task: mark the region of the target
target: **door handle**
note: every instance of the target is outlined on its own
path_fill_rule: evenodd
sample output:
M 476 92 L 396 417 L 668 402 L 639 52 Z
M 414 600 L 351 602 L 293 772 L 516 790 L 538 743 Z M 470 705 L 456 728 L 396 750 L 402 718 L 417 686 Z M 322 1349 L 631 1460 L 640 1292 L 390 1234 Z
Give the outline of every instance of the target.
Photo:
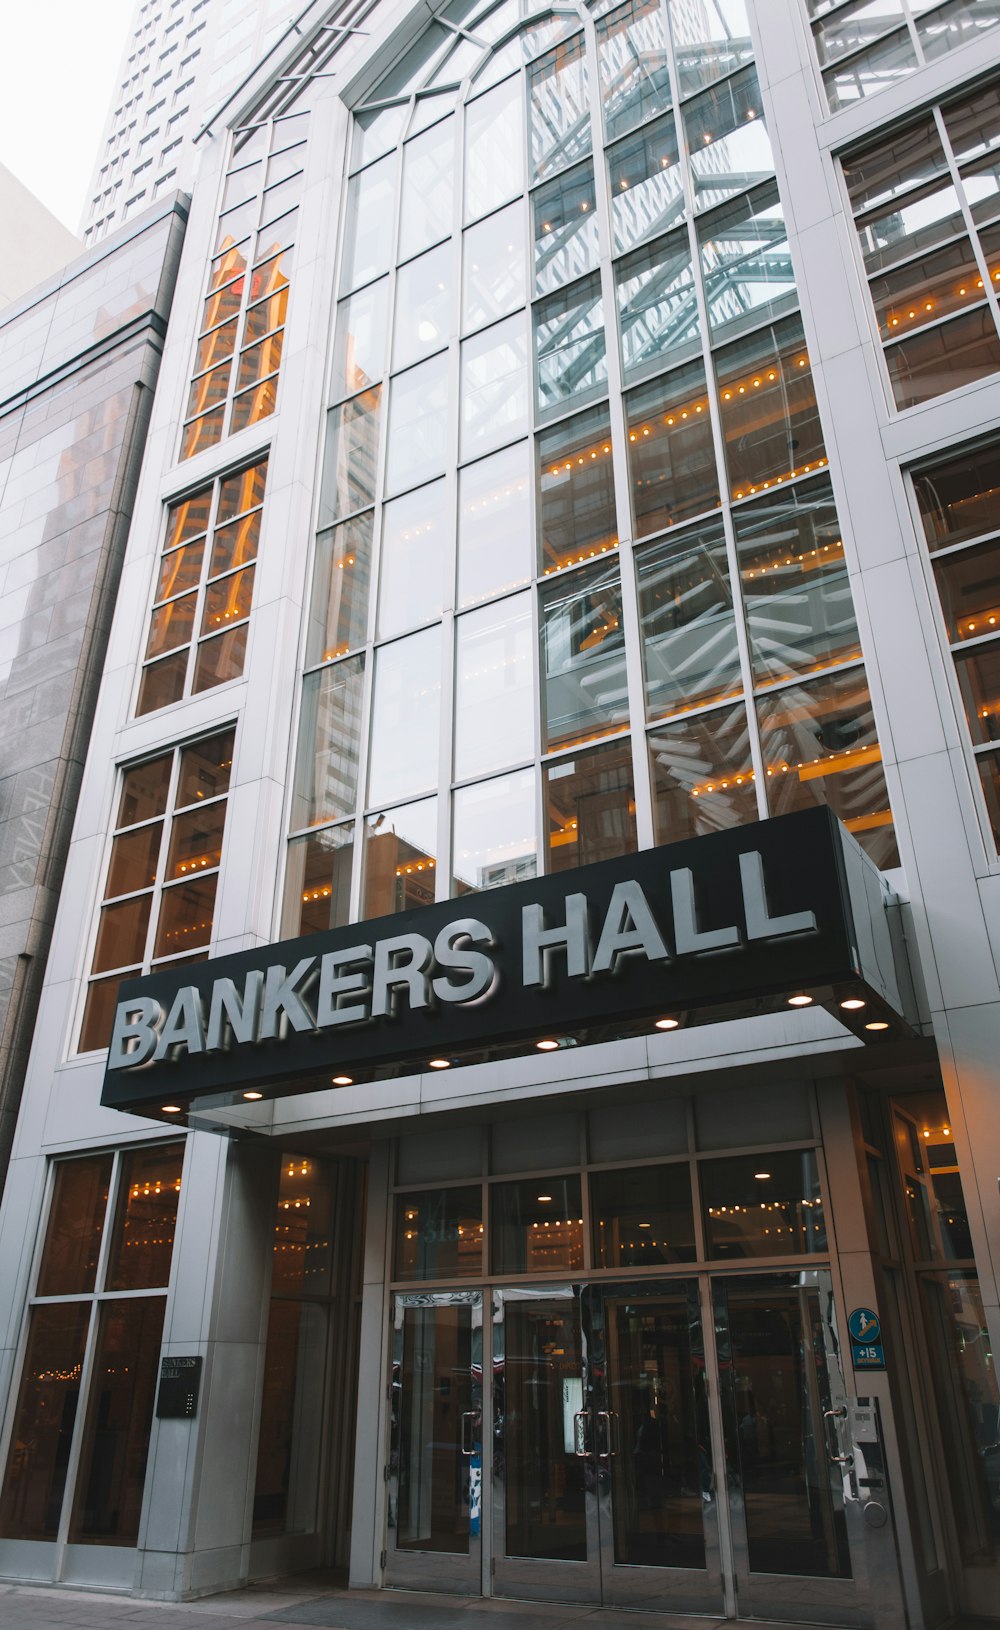
M 574 1432 L 574 1455 L 579 1458 L 588 1458 L 591 1452 L 591 1448 L 588 1441 L 589 1411 L 577 1411 L 573 1416 Z
M 596 1417 L 603 1435 L 603 1444 L 598 1448 L 598 1453 L 601 1458 L 609 1458 L 617 1456 L 620 1451 L 620 1438 L 619 1419 L 617 1413 L 609 1411 L 597 1411 Z
M 463 1413 L 460 1418 L 461 1424 L 461 1454 L 469 1459 L 476 1453 L 475 1436 L 475 1425 L 478 1419 L 478 1411 L 469 1411 Z
M 840 1446 L 836 1433 L 836 1426 L 828 1423 L 834 1423 L 847 1419 L 847 1407 L 823 1411 L 823 1418 L 827 1439 L 826 1445 L 828 1458 L 831 1464 L 840 1465 L 850 1469 L 854 1464 L 854 1456 L 850 1454 L 839 1454 L 834 1451 Z

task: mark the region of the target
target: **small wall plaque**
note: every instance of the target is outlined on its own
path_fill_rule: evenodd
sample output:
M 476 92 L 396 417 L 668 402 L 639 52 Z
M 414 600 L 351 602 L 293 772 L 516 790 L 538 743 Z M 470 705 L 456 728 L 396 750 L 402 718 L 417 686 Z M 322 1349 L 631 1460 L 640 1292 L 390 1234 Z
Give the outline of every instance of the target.
M 156 1416 L 161 1419 L 187 1419 L 196 1416 L 203 1360 L 201 1356 L 162 1358 L 156 1406 Z

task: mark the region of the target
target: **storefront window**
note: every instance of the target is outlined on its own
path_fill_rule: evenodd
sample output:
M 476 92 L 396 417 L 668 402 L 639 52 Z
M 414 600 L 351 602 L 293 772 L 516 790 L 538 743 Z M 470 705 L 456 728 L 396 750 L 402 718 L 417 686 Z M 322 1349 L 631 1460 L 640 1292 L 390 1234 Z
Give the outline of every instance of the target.
M 553 581 L 541 591 L 540 602 L 543 660 L 543 732 L 545 744 L 550 748 L 592 738 L 629 721 L 625 668 L 620 581 L 617 560 L 607 564 L 584 568 Z
M 430 904 L 435 899 L 437 827 L 437 798 L 430 798 L 370 816 L 364 824 L 364 873 L 362 918 L 366 920 Z
M 653 777 L 656 841 L 662 844 L 724 830 L 759 818 L 751 753 L 749 727 L 745 705 L 741 702 L 734 706 L 718 709 L 657 728 L 648 738 Z
M 458 606 L 462 608 L 522 586 L 532 579 L 532 556 L 530 522 L 530 442 L 523 441 L 462 469 L 459 480 L 458 580 Z
M 453 874 L 452 893 L 456 895 L 524 880 L 536 876 L 537 854 L 535 803 L 535 771 L 528 769 L 458 789 L 453 797 Z
M 685 1164 L 641 1167 L 592 1174 L 591 1181 L 591 1209 L 595 1266 L 605 1268 L 630 1268 L 693 1261 L 696 1256 L 689 1166 Z
M 576 1175 L 567 1177 L 543 1177 L 493 1185 L 490 1192 L 491 1272 L 499 1274 L 533 1273 L 551 1271 L 577 1271 L 583 1268 L 583 1229 L 580 1178 Z
M 334 826 L 290 840 L 288 847 L 282 937 L 294 937 L 343 926 L 349 921 L 351 876 L 354 832 L 353 823 Z
M 741 692 L 742 684 L 732 593 L 722 522 L 714 520 L 676 534 L 636 552 L 645 680 L 647 718 L 680 711 Z
M 463 614 L 456 622 L 456 652 L 454 754 L 456 779 L 463 780 L 492 772 L 532 757 L 534 749 L 533 639 L 530 594 L 519 594 Z
M 483 1272 L 483 1224 L 481 1187 L 447 1188 L 427 1192 L 402 1194 L 396 1200 L 395 1244 L 393 1278 L 399 1281 L 477 1276 Z
M 824 1209 L 820 1191 L 816 1157 L 811 1149 L 707 1160 L 698 1165 L 708 1255 L 727 1259 L 748 1257 L 794 1255 L 826 1251 L 828 1247 Z
M 636 851 L 637 845 L 631 742 L 623 740 L 552 762 L 543 768 L 548 850 L 548 871 L 557 872 Z

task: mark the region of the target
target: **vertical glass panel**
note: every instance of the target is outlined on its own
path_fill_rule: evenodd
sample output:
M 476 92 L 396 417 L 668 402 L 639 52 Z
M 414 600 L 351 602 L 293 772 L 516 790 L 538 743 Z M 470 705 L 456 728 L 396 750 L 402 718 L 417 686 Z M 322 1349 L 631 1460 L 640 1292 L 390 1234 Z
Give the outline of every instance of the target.
M 649 738 L 653 777 L 656 843 L 663 844 L 727 829 L 758 818 L 746 708 L 742 702 L 733 707 L 704 714 L 659 728 Z
M 924 331 L 886 349 L 886 358 L 896 406 L 902 410 L 950 391 L 963 388 L 1000 371 L 1000 339 L 989 307 L 983 306 L 947 323 Z
M 543 737 L 548 748 L 587 739 L 629 722 L 618 562 L 583 568 L 544 586 L 539 593 L 544 664 Z
M 809 672 L 862 654 L 837 515 L 828 479 L 816 483 L 799 484 L 734 513 L 741 582 L 756 678 L 763 681 Z
M 182 593 L 197 586 L 200 579 L 204 548 L 204 538 L 165 554 L 161 562 L 154 592 L 154 600 L 160 601 Z
M 232 573 L 209 585 L 204 595 L 200 633 L 204 634 L 220 632 L 225 626 L 248 616 L 250 611 L 255 568 L 251 567 Z
M 438 625 L 382 648 L 377 652 L 372 713 L 369 777 L 369 805 L 387 805 L 435 787 L 438 781 L 440 705 L 441 630 Z
M 346 395 L 380 382 L 385 366 L 388 281 L 382 280 L 340 302 L 338 307 L 334 352 L 333 388 L 335 395 Z
M 710 325 L 714 340 L 765 316 L 775 316 L 798 299 L 781 205 L 775 189 L 769 187 L 747 198 L 738 199 L 699 224 L 699 242 Z
M 323 1306 L 291 1299 L 273 1298 L 270 1303 L 260 1413 L 258 1449 L 253 1509 L 253 1536 L 283 1533 L 310 1533 L 315 1527 L 321 1453 L 326 1360 L 329 1342 L 327 1309 Z
M 119 835 L 113 843 L 105 891 L 106 898 L 130 893 L 152 886 L 155 882 L 163 825 L 161 820 L 131 832 Z
M 461 435 L 462 457 L 467 458 L 524 434 L 527 427 L 528 397 L 527 338 L 525 317 L 522 312 L 463 342 L 461 364 Z
M 184 1148 L 183 1143 L 127 1151 L 123 1156 L 108 1270 L 107 1289 L 115 1291 L 167 1287 L 180 1190 Z
M 451 233 L 453 217 L 453 180 L 455 165 L 455 120 L 448 118 L 404 145 L 398 259 L 405 260 Z
M 148 894 L 101 908 L 92 972 L 98 973 L 134 964 L 143 961 L 152 896 Z
M 380 570 L 378 625 L 380 637 L 388 637 L 438 616 L 441 612 L 445 548 L 451 533 L 445 481 L 441 480 L 420 488 L 384 506 Z
M 869 285 L 883 341 L 907 338 L 917 330 L 968 306 L 970 302 L 982 298 L 982 282 L 970 240 L 964 236 L 942 249 L 924 254 L 881 276 L 872 278 Z
M 396 1201 L 395 1248 L 393 1276 L 398 1281 L 476 1276 L 482 1275 L 483 1239 L 482 1187 L 478 1184 L 474 1186 L 441 1189 L 398 1195 Z
M 238 515 L 262 503 L 265 489 L 267 470 L 267 459 L 249 466 L 232 476 L 224 478 L 219 485 L 219 497 L 216 523 L 221 525 Z
M 933 1392 L 944 1442 L 948 1445 L 947 1476 L 962 1555 L 981 1566 L 1000 1550 L 1000 1520 L 996 1494 L 1000 1468 L 994 1428 L 1000 1408 L 1000 1396 L 979 1280 L 974 1273 L 951 1272 L 919 1275 L 920 1300 L 933 1380 Z
M 606 1268 L 641 1267 L 690 1261 L 696 1257 L 690 1171 L 686 1164 L 639 1167 L 593 1173 L 591 1180 L 591 1220 L 595 1266 Z
M 470 221 L 489 213 L 521 192 L 524 185 L 523 136 L 520 80 L 515 76 L 468 104 L 465 114 L 465 220 Z
M 607 378 L 606 339 L 600 281 L 597 273 L 570 289 L 551 295 L 533 307 L 537 405 L 540 412 L 605 389 Z
M 543 766 L 543 789 L 548 850 L 548 872 L 558 872 L 636 851 L 637 841 L 631 743 L 625 739 Z
M 456 790 L 453 799 L 453 895 L 458 896 L 471 891 L 500 886 L 536 876 L 535 771 L 528 769 Z
M 579 1175 L 553 1177 L 547 1176 L 493 1184 L 490 1191 L 491 1243 L 491 1271 L 495 1274 L 575 1271 L 583 1267 L 583 1235 L 581 1190 Z
M 177 815 L 172 824 L 165 874 L 167 879 L 175 879 L 218 865 L 220 861 L 227 803 L 221 800 L 203 807 L 197 807 L 184 814 Z
M 524 304 L 526 284 L 526 258 L 523 205 L 517 202 L 467 229 L 463 239 L 464 274 L 462 327 L 465 332 L 504 316 Z
M 846 60 L 838 59 L 822 73 L 831 112 L 847 107 L 900 81 L 917 67 L 916 53 L 905 25 Z M 842 27 L 841 13 L 828 27 L 831 33 Z M 900 15 L 901 7 L 896 0 L 895 11 Z M 861 10 L 871 10 L 866 4 Z
M 613 236 L 616 250 L 626 249 L 643 240 L 668 230 L 682 221 L 685 207 L 674 117 L 667 114 L 653 125 L 617 145 L 608 154 Z
M 1000 94 L 995 78 L 982 87 L 964 95 L 960 101 L 954 102 L 943 111 L 944 122 L 957 161 L 962 164 L 981 156 L 1000 146 Z M 967 9 L 976 17 L 982 16 L 984 7 L 967 3 Z
M 56 1165 L 54 1188 L 37 1289 L 39 1297 L 93 1292 L 111 1178 L 112 1155 L 105 1155 L 61 1161 Z
M 433 1298 L 429 1305 L 407 1306 L 402 1298 L 396 1298 L 393 1359 L 394 1381 L 390 1467 L 397 1477 L 397 1506 L 389 1521 L 397 1550 L 469 1555 L 471 1463 L 481 1448 L 482 1420 L 482 1311 L 479 1297 L 464 1302 L 443 1296 Z
M 353 848 L 353 825 L 330 827 L 289 842 L 285 885 L 284 908 L 281 933 L 283 937 L 295 937 L 343 926 L 349 921 L 350 889 Z
M 351 290 L 389 268 L 395 200 L 396 154 L 391 153 L 351 179 L 349 183 L 341 284 L 343 291 Z
M 799 318 L 760 330 L 717 354 L 716 364 L 723 432 L 733 497 L 742 498 L 759 490 L 765 481 L 813 471 L 827 463 L 811 370 Z
M 173 759 L 171 752 L 127 769 L 123 776 L 122 791 L 118 814 L 118 827 L 127 826 L 164 814 Z
M 135 1546 L 138 1536 L 166 1299 L 141 1297 L 103 1304 L 69 1534 L 70 1543 Z
M 955 644 L 996 633 L 1000 627 L 1000 539 L 994 539 L 953 554 L 938 557 L 934 562 L 934 573 L 949 640 Z
M 448 380 L 448 353 L 442 353 L 392 379 L 385 476 L 387 492 L 400 491 L 444 470 L 447 458 Z
M 759 700 L 758 711 L 769 809 L 772 815 L 821 803 L 828 804 L 881 868 L 899 864 L 891 814 L 868 688 L 861 668 L 781 690 Z
M 997 529 L 996 492 L 1000 487 L 1000 443 L 993 442 L 964 449 L 915 473 L 913 483 L 928 546 L 932 551 Z
M 502 1437 L 496 1453 L 505 1481 L 505 1552 L 513 1556 L 556 1559 L 573 1564 L 587 1561 L 586 1492 L 586 1460 L 577 1457 L 573 1415 L 583 1409 L 583 1362 L 579 1306 L 569 1292 L 523 1301 L 505 1296 L 502 1352 L 494 1355 L 494 1374 L 498 1379 L 497 1417 L 502 1423 Z
M 527 583 L 532 576 L 532 548 L 530 514 L 530 442 L 523 441 L 461 470 L 459 479 L 458 604 L 462 608 Z
M 344 655 L 352 648 L 364 642 L 366 634 L 373 523 L 373 510 L 336 527 L 324 530 L 317 538 L 306 645 L 306 663 L 310 665 Z
M 528 69 L 529 117 L 529 142 L 531 179 L 539 180 L 573 163 L 591 150 L 591 135 L 588 105 L 588 77 L 585 41 L 582 33 L 562 43 Z
M 719 504 L 719 484 L 702 363 L 692 363 L 633 392 L 625 398 L 629 440 L 628 444 L 629 468 L 636 536 L 646 536 Z
M 754 69 L 747 68 L 693 100 L 685 109 L 684 122 L 697 210 L 705 209 L 772 176 L 774 172 L 772 149 L 764 123 L 760 93 Z
M 118 993 L 123 975 L 115 974 L 112 978 L 91 980 L 88 986 L 77 1052 L 82 1053 L 109 1046 L 116 1009 Z
M 647 717 L 678 711 L 738 693 L 742 686 L 731 583 L 727 563 L 725 536 L 721 521 L 713 520 L 670 537 L 636 553 L 644 665 Z
M 597 21 L 598 56 L 606 135 L 609 142 L 670 106 L 670 88 L 662 7 L 658 0 L 628 0 L 624 6 L 620 6 Z
M 637 376 L 666 359 L 677 361 L 698 348 L 700 341 L 700 321 L 687 232 L 683 230 L 651 247 L 637 251 L 618 263 L 615 270 L 623 366 L 626 376 Z
M 543 294 L 566 285 L 596 265 L 599 252 L 599 236 L 592 160 L 536 190 L 531 196 L 534 249 L 534 294 Z
M 914 1259 L 924 1262 L 972 1258 L 974 1254 L 953 1131 L 945 1093 L 941 1088 L 903 1095 L 894 1102 L 893 1133 Z
M 538 525 L 541 560 L 544 576 L 563 567 L 579 564 L 617 547 L 618 541 L 609 411 L 606 404 L 592 408 L 541 433 L 537 440 L 538 478 Z
M 983 791 L 991 827 L 996 844 L 1000 849 L 1000 756 L 991 752 L 976 756 L 976 765 Z
M 454 766 L 456 780 L 482 775 L 532 757 L 534 748 L 533 641 L 530 595 L 520 594 L 465 614 L 457 620 L 456 641 Z
M 397 274 L 396 318 L 393 351 L 393 368 L 405 367 L 447 344 L 450 319 L 451 298 L 450 293 L 451 244 L 444 244 L 402 267 Z
M 315 825 L 353 813 L 357 790 L 359 745 L 364 676 L 364 656 L 357 656 L 305 676 L 296 757 L 296 770 L 291 820 L 292 829 Z
M 33 1308 L 6 1469 L 0 1494 L 0 1532 L 5 1538 L 51 1541 L 57 1537 L 79 1394 L 83 1358 L 90 1317 L 90 1303 L 64 1303 Z
M 164 891 L 162 896 L 152 955 L 158 958 L 184 953 L 195 947 L 208 944 L 211 937 L 218 875 L 213 873 L 207 877 L 174 886 Z
M 323 1294 L 329 1292 L 333 1225 L 334 1191 L 333 1173 L 326 1162 L 294 1153 L 282 1154 L 276 1207 L 272 1259 L 272 1294 L 304 1292 Z
M 708 1255 L 721 1259 L 824 1252 L 828 1249 L 824 1211 L 814 1150 L 810 1149 L 701 1161 L 699 1171 Z
M 430 798 L 369 817 L 364 824 L 364 873 L 362 919 L 367 920 L 430 904 L 435 896 L 437 837 L 437 799 Z
M 229 730 L 191 744 L 182 750 L 175 805 L 178 808 L 226 793 L 229 789 L 235 736 L 234 730 Z
M 978 744 L 997 740 L 1000 736 L 1000 644 L 989 644 L 956 661 L 956 670 L 973 741 Z
M 244 668 L 248 625 L 244 623 L 239 627 L 203 642 L 198 646 L 192 691 L 196 694 L 240 676 Z
M 328 413 L 319 519 L 322 527 L 373 503 L 376 487 L 380 425 L 380 389 L 372 389 Z
M 681 95 L 686 97 L 729 75 L 742 66 L 753 61 L 753 48 L 744 0 L 709 0 L 693 8 L 678 0 L 672 0 L 669 7 L 670 27 L 675 51 Z

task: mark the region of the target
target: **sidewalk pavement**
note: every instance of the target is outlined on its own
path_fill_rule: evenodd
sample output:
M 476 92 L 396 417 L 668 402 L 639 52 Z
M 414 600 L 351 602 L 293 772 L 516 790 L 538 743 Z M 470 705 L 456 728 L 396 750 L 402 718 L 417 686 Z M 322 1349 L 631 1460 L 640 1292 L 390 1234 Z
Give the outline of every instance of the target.
M 567 1606 L 388 1591 L 348 1591 L 319 1573 L 219 1594 L 182 1604 L 141 1600 L 128 1596 L 63 1587 L 0 1584 L 0 1630 L 271 1630 L 271 1626 L 292 1630 L 742 1630 L 752 1630 L 746 1621 L 728 1621 L 710 1617 L 668 1616 L 585 1606 Z M 772 1623 L 768 1630 L 808 1630 L 805 1626 Z

